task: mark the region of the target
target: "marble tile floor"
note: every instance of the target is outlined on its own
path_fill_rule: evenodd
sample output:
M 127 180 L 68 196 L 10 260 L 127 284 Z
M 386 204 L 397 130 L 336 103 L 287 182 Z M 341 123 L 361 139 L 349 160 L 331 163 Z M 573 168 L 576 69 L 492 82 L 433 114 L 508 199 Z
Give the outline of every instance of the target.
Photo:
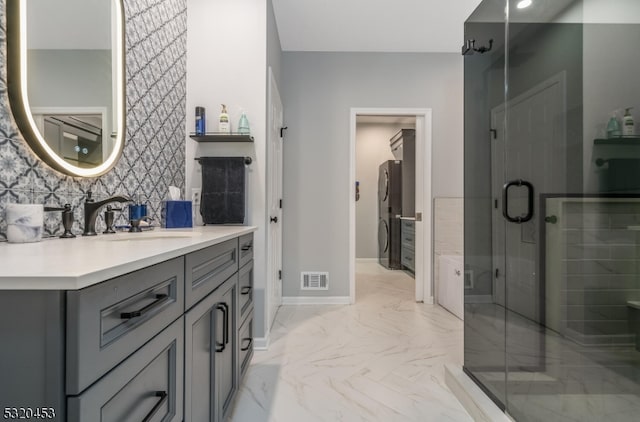
M 407 421 L 472 421 L 470 417 L 446 386 L 444 380 L 444 363 L 461 365 L 463 357 L 463 322 L 439 306 L 414 303 L 414 280 L 399 271 L 388 271 L 374 262 L 357 265 L 356 304 L 347 306 L 283 306 L 278 313 L 271 335 L 271 344 L 268 351 L 257 351 L 241 388 L 230 418 L 231 422 L 366 421 L 402 422 Z
M 536 422 L 628 422 L 640 420 L 640 354 L 632 346 L 600 347 L 580 345 L 550 330 L 545 330 L 537 324 L 493 304 L 467 304 L 467 368 L 478 368 L 472 372 L 495 394 L 504 401 L 505 391 L 509 392 L 507 400 L 510 415 L 519 421 Z M 497 368 L 503 367 L 505 358 L 509 361 L 508 384 L 504 372 L 492 372 Z M 506 331 L 509 337 L 507 343 L 510 352 L 505 356 L 504 349 L 505 315 L 507 316 Z

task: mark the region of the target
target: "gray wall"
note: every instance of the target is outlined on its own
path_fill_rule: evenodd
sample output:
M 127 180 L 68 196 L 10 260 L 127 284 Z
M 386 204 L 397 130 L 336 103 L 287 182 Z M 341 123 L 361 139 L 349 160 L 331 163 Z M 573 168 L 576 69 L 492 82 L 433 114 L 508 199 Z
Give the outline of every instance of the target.
M 402 128 L 412 128 L 416 126 L 382 123 L 358 123 L 356 127 L 356 179 L 360 184 L 360 198 L 356 205 L 356 258 L 378 258 L 378 221 L 379 217 L 378 208 L 378 172 L 379 166 L 382 162 L 395 159 L 390 147 L 389 140 L 394 135 Z
M 286 83 L 281 87 L 288 129 L 284 146 L 284 216 L 284 246 L 283 293 L 285 297 L 302 295 L 349 296 L 348 260 L 349 222 L 349 164 L 350 107 L 398 107 L 433 108 L 433 196 L 462 196 L 462 57 L 458 54 L 372 53 L 328 53 L 284 52 L 282 76 Z M 299 288 L 300 271 L 329 271 L 329 292 L 301 292 Z
M 273 9 L 272 0 L 267 0 L 267 65 L 271 67 L 277 84 L 280 90 L 282 85 L 281 71 L 282 63 L 282 50 L 277 25 Z
M 82 203 L 88 190 L 93 190 L 95 198 L 99 199 L 115 194 L 135 195 L 149 204 L 150 214 L 159 219 L 161 200 L 166 197 L 169 184 L 184 188 L 185 160 L 184 155 L 186 67 L 185 59 L 186 39 L 186 0 L 168 0 L 151 4 L 130 0 L 125 0 L 126 38 L 126 84 L 127 130 L 124 151 L 121 159 L 111 171 L 97 178 L 74 178 L 63 175 L 49 168 L 32 153 L 14 123 L 6 93 L 6 61 L 1 64 L 0 73 L 0 241 L 5 239 L 6 223 L 4 219 L 4 208 L 7 203 L 43 203 L 52 207 L 69 203 L 75 208 L 74 232 L 80 232 L 83 225 Z M 60 213 L 47 213 L 45 220 L 45 232 L 49 235 L 61 234 Z M 0 33 L 5 33 L 5 0 L 0 0 Z M 0 57 L 6 57 L 6 47 L 3 42 L 0 46 Z
M 636 158 L 640 157 L 635 148 L 625 149 L 618 146 L 610 148 L 600 146 L 594 147 L 594 138 L 606 138 L 606 125 L 612 111 L 620 110 L 619 117 L 620 121 L 625 107 L 635 107 L 631 112 L 635 121 L 636 136 L 640 135 L 640 84 L 637 83 L 640 64 L 640 55 L 637 50 L 637 46 L 640 41 L 640 24 L 593 24 L 584 26 L 584 92 L 584 165 L 585 181 L 584 192 L 589 193 L 602 192 L 601 178 L 606 177 L 607 169 L 595 166 L 595 160 L 599 158 Z M 640 187 L 640 181 L 636 185 L 636 192 Z M 630 177 L 637 179 L 638 172 Z M 613 44 L 617 48 L 610 48 Z

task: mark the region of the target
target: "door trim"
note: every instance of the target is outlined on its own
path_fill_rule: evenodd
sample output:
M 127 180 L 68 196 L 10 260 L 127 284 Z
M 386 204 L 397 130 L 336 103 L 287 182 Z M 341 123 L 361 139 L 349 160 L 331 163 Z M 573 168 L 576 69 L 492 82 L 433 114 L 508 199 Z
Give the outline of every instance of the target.
M 350 108 L 349 182 L 350 184 L 348 201 L 349 205 L 349 276 L 350 296 L 351 304 L 355 303 L 356 286 L 355 279 L 356 249 L 356 213 L 355 194 L 356 172 L 356 116 L 361 115 L 388 116 L 400 115 L 405 116 L 416 116 L 416 213 L 422 213 L 422 222 L 416 222 L 416 244 L 415 301 L 434 304 L 433 287 L 433 226 L 432 159 L 432 109 L 428 108 Z

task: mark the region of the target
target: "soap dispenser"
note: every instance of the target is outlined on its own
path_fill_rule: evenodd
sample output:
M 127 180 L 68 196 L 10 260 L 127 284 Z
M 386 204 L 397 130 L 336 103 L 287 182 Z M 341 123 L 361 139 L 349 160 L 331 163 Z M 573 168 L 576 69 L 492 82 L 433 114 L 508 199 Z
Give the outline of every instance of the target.
M 229 119 L 229 116 L 227 112 L 226 105 L 222 103 L 222 109 L 221 113 L 219 117 L 219 121 L 218 132 L 223 133 L 230 133 L 231 131 Z
M 622 134 L 621 127 L 620 129 L 620 124 L 616 116 L 615 112 L 613 113 L 612 113 L 606 128 L 608 138 L 616 138 L 621 136 Z
M 635 134 L 635 126 L 633 117 L 630 113 L 631 107 L 625 109 L 625 113 L 623 119 L 623 128 L 622 130 L 623 136 L 634 136 Z

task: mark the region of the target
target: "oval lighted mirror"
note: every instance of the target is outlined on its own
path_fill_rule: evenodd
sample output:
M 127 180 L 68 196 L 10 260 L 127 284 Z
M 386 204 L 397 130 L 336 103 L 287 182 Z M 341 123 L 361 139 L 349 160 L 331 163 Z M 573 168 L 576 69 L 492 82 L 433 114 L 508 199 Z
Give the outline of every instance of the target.
M 21 133 L 32 149 L 41 159 L 58 171 L 75 176 L 91 177 L 105 173 L 116 163 L 123 149 L 125 132 L 124 41 L 124 17 L 122 0 L 6 0 L 8 59 L 8 91 L 12 111 Z

